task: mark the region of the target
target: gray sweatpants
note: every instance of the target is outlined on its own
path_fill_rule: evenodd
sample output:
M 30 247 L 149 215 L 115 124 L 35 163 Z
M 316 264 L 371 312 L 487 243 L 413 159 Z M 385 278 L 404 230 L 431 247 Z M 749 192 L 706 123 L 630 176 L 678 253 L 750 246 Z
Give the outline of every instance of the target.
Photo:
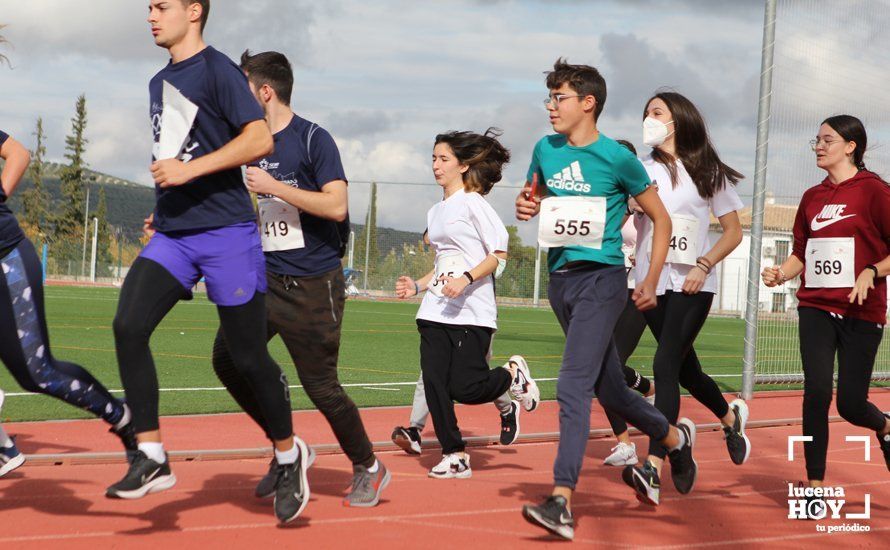
M 613 331 L 627 299 L 625 272 L 623 266 L 595 268 L 596 264 L 591 264 L 590 269 L 551 272 L 548 293 L 551 306 L 566 336 L 566 342 L 557 384 L 557 400 L 560 406 L 560 439 L 554 467 L 554 485 L 575 489 L 589 437 L 591 404 L 593 397 L 598 397 L 601 404 L 657 441 L 666 437 L 669 431 L 669 424 L 665 417 L 638 393 L 627 387 L 613 340 Z

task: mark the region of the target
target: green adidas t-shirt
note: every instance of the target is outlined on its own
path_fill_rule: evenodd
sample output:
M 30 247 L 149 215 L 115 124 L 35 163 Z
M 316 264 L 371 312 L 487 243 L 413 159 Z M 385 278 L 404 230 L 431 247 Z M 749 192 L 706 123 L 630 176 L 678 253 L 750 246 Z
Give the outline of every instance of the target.
M 601 249 L 578 246 L 551 248 L 548 254 L 548 267 L 551 273 L 570 261 L 590 261 L 615 265 L 624 265 L 624 256 L 621 250 L 621 223 L 626 210 L 628 196 L 635 196 L 643 192 L 651 182 L 643 166 L 628 149 L 601 133 L 595 142 L 583 147 L 575 147 L 568 144 L 565 136 L 557 134 L 544 137 L 535 146 L 527 178 L 530 182 L 536 172 L 540 182 L 546 182 L 547 196 L 574 196 L 605 197 L 607 207 L 605 228 Z

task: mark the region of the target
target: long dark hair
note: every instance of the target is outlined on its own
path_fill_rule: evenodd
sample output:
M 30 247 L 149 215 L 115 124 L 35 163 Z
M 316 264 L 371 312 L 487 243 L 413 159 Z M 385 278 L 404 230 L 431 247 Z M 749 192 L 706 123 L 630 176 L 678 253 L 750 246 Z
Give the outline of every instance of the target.
M 467 131 L 454 131 L 437 135 L 435 139 L 435 145 L 442 143 L 449 144 L 458 162 L 470 168 L 463 174 L 464 189 L 469 192 L 477 192 L 483 195 L 487 194 L 495 184 L 502 179 L 502 168 L 510 159 L 510 152 L 497 139 L 502 133 L 500 129 L 490 128 L 482 135 Z
M 674 122 L 676 158 L 670 154 L 656 147 L 652 152 L 652 158 L 667 167 L 674 187 L 679 183 L 675 160 L 681 160 L 702 198 L 710 198 L 725 187 L 727 181 L 734 185 L 744 178 L 742 174 L 722 162 L 710 140 L 705 122 L 696 106 L 684 96 L 676 92 L 665 91 L 654 94 L 646 103 L 646 109 L 655 98 L 661 99 L 670 111 Z
M 833 129 L 846 141 L 855 143 L 855 148 L 852 154 L 852 160 L 858 170 L 866 170 L 863 157 L 867 147 L 867 134 L 864 126 L 860 119 L 850 115 L 842 114 L 826 118 L 821 124 L 827 124 Z

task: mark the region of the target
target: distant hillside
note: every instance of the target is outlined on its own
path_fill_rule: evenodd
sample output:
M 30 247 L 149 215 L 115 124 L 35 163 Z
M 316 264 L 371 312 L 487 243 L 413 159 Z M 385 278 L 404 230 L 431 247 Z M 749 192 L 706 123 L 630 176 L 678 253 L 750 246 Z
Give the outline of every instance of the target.
M 121 228 L 127 240 L 134 241 L 141 235 L 142 221 L 153 210 L 155 203 L 154 189 L 101 174 L 97 174 L 96 183 L 91 184 L 89 211 L 94 212 L 98 205 L 100 187 L 105 189 L 108 211 L 108 221 L 112 226 Z M 58 175 L 47 175 L 43 181 L 44 187 L 51 197 L 53 208 L 60 208 L 62 197 Z M 26 176 L 9 202 L 10 207 L 17 214 L 21 213 L 21 192 L 33 188 L 33 182 Z M 51 174 L 58 173 L 47 171 Z

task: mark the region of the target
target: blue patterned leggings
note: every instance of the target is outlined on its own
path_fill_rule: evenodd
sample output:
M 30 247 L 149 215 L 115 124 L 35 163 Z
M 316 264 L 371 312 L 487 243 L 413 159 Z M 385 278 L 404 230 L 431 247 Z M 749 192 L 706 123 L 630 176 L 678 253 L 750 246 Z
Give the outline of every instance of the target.
M 122 402 L 112 396 L 104 386 L 80 366 L 55 359 L 50 350 L 44 308 L 41 265 L 32 244 L 26 238 L 11 250 L 0 252 L 0 267 L 2 271 L 0 278 L 0 360 L 7 367 L 21 387 L 27 391 L 51 395 L 72 405 L 87 410 L 111 424 L 116 424 L 123 416 Z

